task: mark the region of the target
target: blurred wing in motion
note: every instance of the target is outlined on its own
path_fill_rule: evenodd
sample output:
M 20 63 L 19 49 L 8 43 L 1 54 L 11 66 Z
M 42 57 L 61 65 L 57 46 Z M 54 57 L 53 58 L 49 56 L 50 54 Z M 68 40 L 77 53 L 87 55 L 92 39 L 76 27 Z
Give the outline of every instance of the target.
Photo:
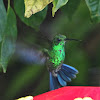
M 37 49 L 37 48 L 33 46 L 34 47 L 30 47 L 22 43 L 17 43 L 16 46 L 15 56 L 16 56 L 18 60 L 24 63 L 29 64 L 44 64 L 46 60 L 46 56 L 45 55 L 42 51 Z

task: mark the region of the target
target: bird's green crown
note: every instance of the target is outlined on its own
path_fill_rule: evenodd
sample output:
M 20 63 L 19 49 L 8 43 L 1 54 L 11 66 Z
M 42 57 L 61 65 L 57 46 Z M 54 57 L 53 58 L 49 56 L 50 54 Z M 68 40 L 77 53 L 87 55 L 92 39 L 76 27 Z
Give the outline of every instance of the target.
M 55 44 L 56 46 L 60 44 L 62 45 L 66 43 L 65 42 L 66 36 L 62 35 L 58 34 L 60 35 L 56 35 L 53 40 L 52 43 L 53 47 Z

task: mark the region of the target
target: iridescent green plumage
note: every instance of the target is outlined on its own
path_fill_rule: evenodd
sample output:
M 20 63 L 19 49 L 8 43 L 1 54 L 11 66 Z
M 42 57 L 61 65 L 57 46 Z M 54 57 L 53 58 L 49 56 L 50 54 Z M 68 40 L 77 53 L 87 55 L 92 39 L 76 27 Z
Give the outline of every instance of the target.
M 53 63 L 53 67 L 56 68 L 58 68 L 56 67 L 60 65 L 58 64 L 60 64 L 64 61 L 65 55 L 64 45 L 59 45 L 61 44 L 57 45 L 56 47 L 56 45 L 52 47 L 52 48 L 49 53 L 49 57 L 50 57 L 49 61 Z
M 49 71 L 51 71 L 54 75 L 55 77 L 55 74 L 60 68 L 65 58 L 65 46 L 64 48 L 65 44 L 66 40 L 65 41 L 66 37 L 67 36 L 62 35 L 59 35 L 55 36 L 55 37 L 52 42 L 52 47 L 51 47 L 49 51 L 48 49 L 48 57 L 49 55 L 48 63 L 48 67 Z

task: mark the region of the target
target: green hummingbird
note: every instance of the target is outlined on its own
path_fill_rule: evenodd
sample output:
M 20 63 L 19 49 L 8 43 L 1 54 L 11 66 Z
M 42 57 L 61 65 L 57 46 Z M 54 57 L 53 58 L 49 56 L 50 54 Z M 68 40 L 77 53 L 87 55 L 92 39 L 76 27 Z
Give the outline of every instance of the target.
M 39 61 L 44 62 L 46 62 L 46 65 L 48 70 L 50 74 L 50 90 L 53 90 L 58 88 L 62 86 L 66 86 L 68 81 L 69 83 L 71 80 L 71 78 L 76 78 L 76 74 L 78 73 L 78 70 L 73 67 L 66 64 L 63 64 L 65 57 L 65 45 L 66 41 L 71 40 L 76 40 L 77 42 L 77 39 L 70 39 L 66 38 L 66 36 L 59 34 L 60 35 L 56 35 L 53 40 L 52 40 L 50 49 L 49 50 L 45 49 L 44 48 L 43 52 L 38 52 L 38 53 L 36 56 L 36 52 L 32 52 L 32 49 L 30 52 L 27 50 L 25 52 L 25 48 L 23 51 L 22 49 L 22 53 L 20 50 L 17 50 L 17 54 L 21 55 L 20 56 L 20 58 L 24 58 L 25 61 L 34 62 L 33 60 L 36 60 L 39 64 Z M 46 56 L 41 56 L 41 55 L 45 55 Z M 39 59 L 37 59 L 37 56 L 38 56 Z M 41 58 L 39 58 L 40 55 Z M 28 51 L 28 53 L 26 52 Z
M 52 41 L 52 44 L 50 49 L 49 50 L 45 50 L 48 56 L 47 59 L 47 65 L 46 63 L 49 73 L 50 71 L 50 90 L 53 90 L 59 88 L 61 86 L 66 86 L 68 81 L 69 83 L 71 80 L 71 78 L 75 78 L 76 76 L 75 74 L 79 73 L 78 72 L 78 70 L 71 66 L 64 64 L 63 64 L 65 57 L 65 44 L 67 40 L 77 40 L 75 39 L 67 39 L 66 36 L 62 35 L 58 34 L 60 35 L 56 35 Z

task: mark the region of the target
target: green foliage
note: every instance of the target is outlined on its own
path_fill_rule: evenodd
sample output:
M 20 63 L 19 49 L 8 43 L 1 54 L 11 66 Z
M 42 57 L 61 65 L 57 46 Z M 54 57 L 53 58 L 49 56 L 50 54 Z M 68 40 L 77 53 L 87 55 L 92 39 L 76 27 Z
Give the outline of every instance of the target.
M 71 19 L 76 11 L 77 11 L 79 5 L 81 0 L 69 0 L 67 4 L 61 8 L 62 12 L 64 12 L 64 14 L 67 14 L 68 18 Z
M 53 4 L 52 13 L 53 18 L 54 16 L 56 11 L 63 6 L 69 1 L 67 0 L 53 0 Z
M 92 20 L 94 21 L 92 22 L 98 23 L 96 22 L 100 22 L 100 0 L 85 0 L 90 12 Z
M 24 4 L 24 0 L 14 0 L 14 8 L 17 14 L 22 21 L 27 25 L 37 30 L 38 30 L 38 28 L 45 18 L 46 16 L 47 11 L 47 7 L 42 11 L 37 13 L 33 15 L 29 18 L 28 19 L 24 17 L 24 11 L 25 13 Z
M 3 34 L 4 34 L 4 35 L 1 46 L 1 52 L 0 63 L 2 67 L 4 72 L 6 72 L 7 65 L 10 58 L 14 52 L 15 47 L 15 43 L 17 35 L 16 19 L 16 17 L 14 13 L 12 8 L 9 6 L 7 12 L 7 22 L 5 30 Z
M 41 46 L 48 47 L 47 41 L 45 41 L 45 39 L 41 39 L 43 34 L 45 36 L 44 37 L 48 35 L 49 38 L 53 38 L 51 33 L 56 34 L 54 33 L 63 34 L 65 35 L 69 38 L 74 38 L 84 40 L 80 43 L 81 42 L 67 42 L 66 45 L 66 58 L 64 63 L 68 64 L 74 67 L 79 70 L 79 74 L 78 74 L 76 79 L 72 81 L 71 85 L 86 85 L 91 84 L 91 82 L 87 82 L 88 78 L 93 77 L 88 75 L 89 73 L 89 68 L 92 68 L 94 60 L 90 60 L 95 58 L 98 68 L 100 65 L 100 59 L 99 54 L 100 56 L 99 50 L 100 49 L 96 50 L 96 56 L 94 57 L 92 53 L 88 56 L 87 53 L 90 53 L 87 48 L 90 48 L 90 51 L 94 48 L 96 48 L 94 46 L 91 50 L 90 45 L 97 43 L 91 38 L 92 35 L 90 34 L 93 29 L 97 27 L 96 25 L 92 24 L 92 22 L 93 22 L 98 23 L 100 22 L 99 7 L 99 0 L 84 0 L 86 1 L 78 0 L 55 0 L 51 3 L 53 3 L 53 11 L 52 9 L 53 16 L 58 9 L 59 9 L 58 14 L 52 21 L 50 15 L 48 15 L 46 19 L 47 9 L 47 7 L 43 10 L 33 15 L 29 18 L 25 18 L 24 15 L 25 11 L 24 4 L 24 0 L 11 0 L 12 7 L 9 6 L 7 10 L 7 15 L 3 2 L 3 0 L 0 0 L 0 71 L 2 71 L 2 68 L 5 73 L 9 62 L 9 66 L 6 74 L 0 75 L 0 100 L 15 100 L 13 99 L 20 97 L 18 96 L 31 95 L 37 95 L 44 92 L 48 91 L 49 85 L 49 77 L 47 70 L 45 66 L 44 67 L 40 65 L 35 65 L 33 64 L 32 66 L 28 65 L 23 65 L 19 64 L 19 62 L 14 61 L 15 56 L 15 54 L 11 60 L 10 61 L 11 56 L 14 52 L 15 48 L 15 44 L 17 36 L 17 30 L 18 32 L 18 42 L 24 38 L 24 40 L 29 41 L 37 46 L 38 43 Z M 41 36 L 39 31 L 40 29 L 40 25 L 42 26 L 43 32 Z M 96 30 L 93 34 L 93 38 L 96 34 L 98 30 L 99 33 L 100 29 L 96 29 Z M 89 43 L 86 39 L 89 39 L 93 42 Z M 48 10 L 48 14 L 52 13 L 51 12 L 49 8 Z M 91 23 L 90 16 L 93 19 Z M 45 24 L 42 24 L 44 20 L 45 20 Z M 44 34 L 46 30 L 48 34 Z M 16 25 L 16 21 L 18 22 L 17 27 Z M 1 99 L 2 94 L 3 95 L 3 99 Z M 4 4 L 7 5 L 8 1 Z M 38 33 L 35 31 L 34 30 L 38 30 Z M 84 45 L 84 44 L 88 46 L 84 46 Z M 99 45 L 97 45 L 98 47 L 99 49 Z M 17 15 L 14 14 L 16 13 Z M 96 38 L 98 37 L 97 35 Z M 24 92 L 27 91 L 29 92 Z
M 6 12 L 3 2 L 3 0 L 0 0 L 0 43 L 2 41 L 3 33 L 5 28 L 7 16 L 6 17 Z

